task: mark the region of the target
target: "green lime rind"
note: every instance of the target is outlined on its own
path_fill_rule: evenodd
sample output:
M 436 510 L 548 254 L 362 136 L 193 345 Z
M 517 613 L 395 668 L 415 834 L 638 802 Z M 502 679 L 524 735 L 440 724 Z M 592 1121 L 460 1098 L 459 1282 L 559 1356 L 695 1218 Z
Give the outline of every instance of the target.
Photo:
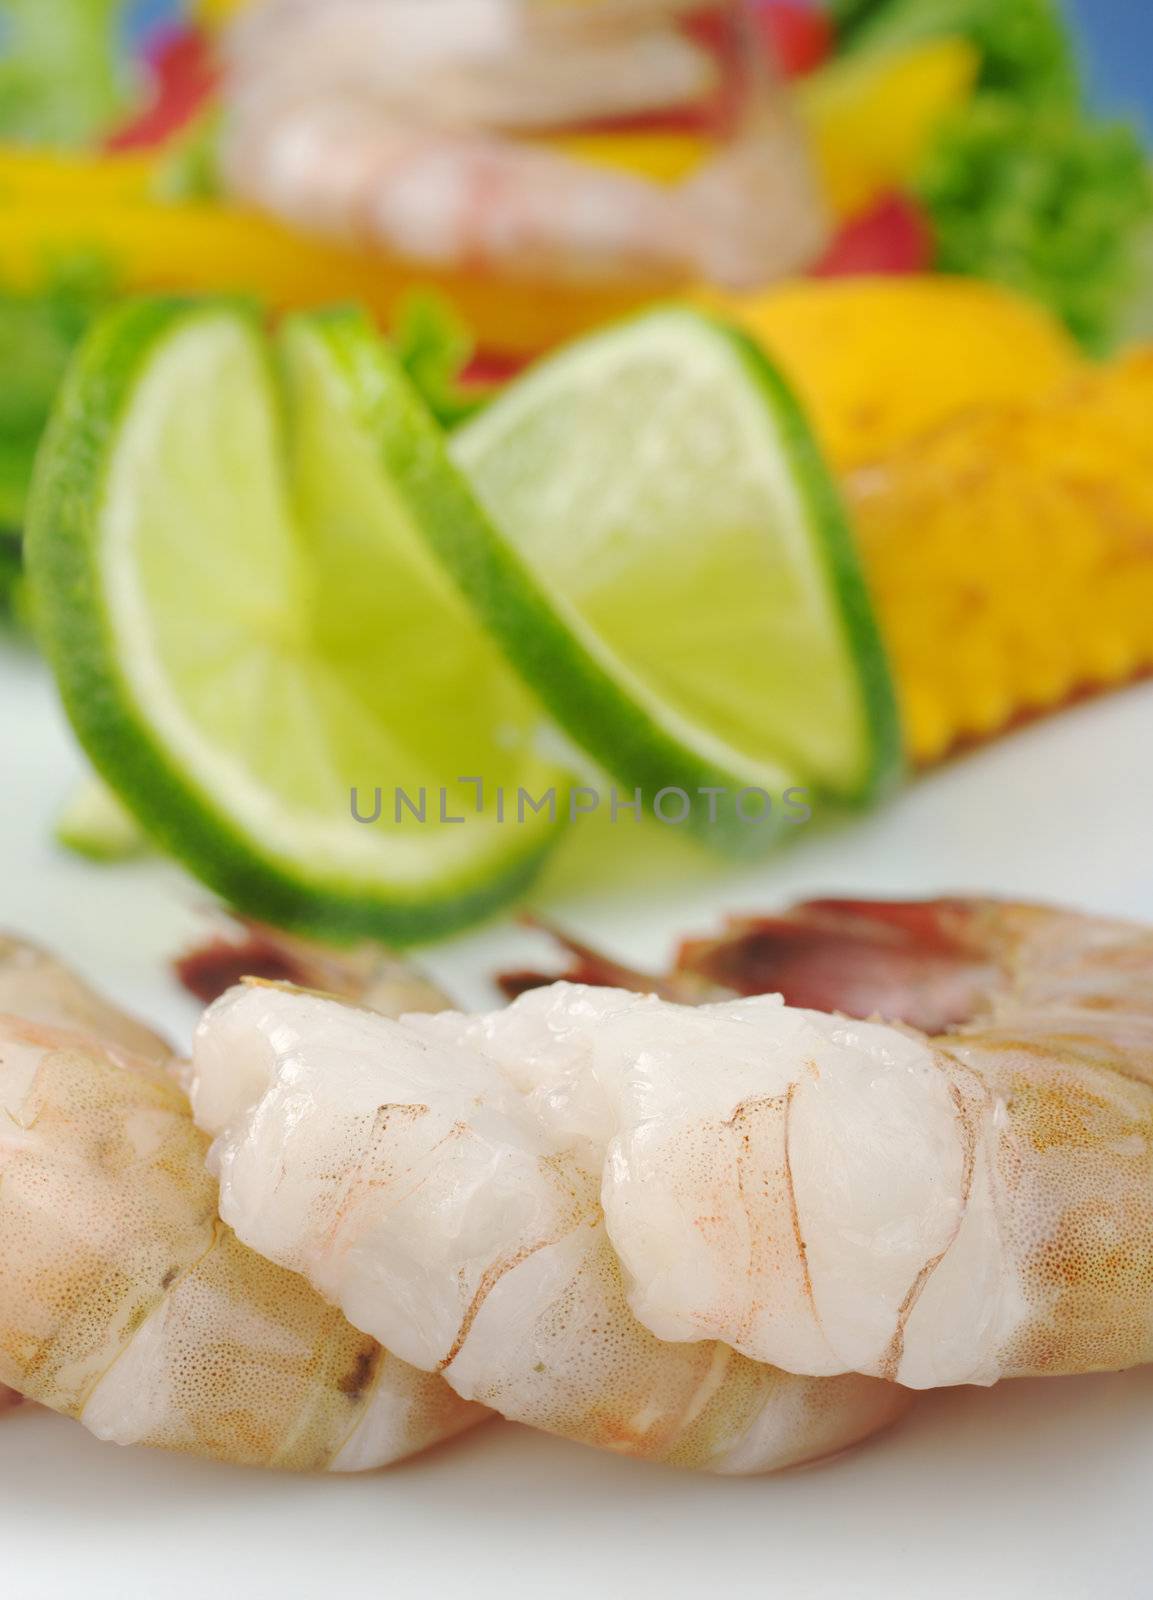
M 738 350 L 752 381 L 763 387 L 789 446 L 798 488 L 817 536 L 814 547 L 828 585 L 837 600 L 841 621 L 857 676 L 866 757 L 856 785 L 835 796 L 848 804 L 864 807 L 881 801 L 897 788 L 905 774 L 905 741 L 895 680 L 849 517 L 834 477 L 827 464 L 804 409 L 779 369 L 746 333 L 716 319 L 707 319 Z
M 282 407 L 280 380 L 255 311 L 241 302 L 162 300 L 131 301 L 109 314 L 89 335 L 65 381 L 40 455 L 30 509 L 26 544 L 39 636 L 54 670 L 67 713 L 93 765 L 154 841 L 228 901 L 265 920 L 331 938 L 380 937 L 400 945 L 438 938 L 481 920 L 523 893 L 555 843 L 557 828 L 513 829 L 466 866 L 396 888 L 307 853 L 279 850 L 237 818 L 218 793 L 180 758 L 144 707 L 139 663 L 128 657 L 105 569 L 105 514 L 109 480 L 143 378 L 163 359 L 169 341 L 225 317 L 244 329 L 267 367 L 270 405 Z M 404 450 L 385 439 L 382 456 L 400 470 L 399 488 L 417 520 L 425 512 L 439 519 L 439 498 L 446 494 L 455 515 L 482 520 L 446 457 L 438 430 L 395 367 L 381 354 L 354 369 L 368 387 L 358 395 L 364 407 L 400 419 L 413 435 Z
M 650 796 L 664 787 L 737 789 L 758 783 L 806 787 L 818 804 L 861 808 L 880 799 L 898 783 L 903 771 L 903 740 L 894 684 L 846 513 L 803 411 L 777 369 L 742 332 L 694 310 L 675 306 L 658 309 L 596 335 L 542 363 L 454 437 L 453 456 L 472 480 L 491 516 L 477 538 L 477 523 L 451 531 L 438 543 L 438 551 L 524 679 L 570 737 L 627 789 L 641 788 Z M 706 727 L 688 728 L 632 679 L 628 668 L 585 626 L 576 608 L 536 573 L 530 553 L 512 545 L 499 503 L 484 494 L 482 465 L 487 451 L 499 452 L 505 410 L 530 408 L 533 392 L 563 382 L 569 364 L 587 361 L 590 352 L 655 335 L 676 347 L 711 341 L 727 359 L 731 372 L 759 397 L 808 529 L 810 555 L 832 602 L 843 644 L 844 670 L 852 676 L 859 758 L 847 783 L 817 782 L 803 764 L 783 751 L 779 768 L 740 760 L 739 751 L 718 753 Z M 749 829 L 730 814 L 711 823 L 703 808 L 695 808 L 689 828 L 714 847 L 738 856 L 756 854 L 778 839 L 785 822 Z

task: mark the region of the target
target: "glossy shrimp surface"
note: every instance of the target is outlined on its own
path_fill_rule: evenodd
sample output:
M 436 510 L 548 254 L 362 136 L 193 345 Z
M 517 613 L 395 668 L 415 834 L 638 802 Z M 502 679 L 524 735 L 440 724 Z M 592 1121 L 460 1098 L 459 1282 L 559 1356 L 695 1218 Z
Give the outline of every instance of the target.
M 0 997 L 29 1016 L 0 1015 L 0 1382 L 82 1422 L 103 1439 L 160 1446 L 244 1464 L 311 1470 L 358 1470 L 389 1463 L 461 1431 L 483 1415 L 460 1401 L 443 1381 L 412 1369 L 358 1331 L 302 1281 L 247 1250 L 217 1217 L 216 1186 L 205 1170 L 205 1144 L 171 1075 L 164 1041 L 118 1013 L 44 954 L 9 940 L 0 952 Z
M 564 1012 L 540 1017 L 536 998 L 488 1018 L 408 1017 L 402 1025 L 314 996 L 261 984 L 230 993 L 209 1012 L 198 1034 L 190 1089 L 201 1125 L 219 1135 L 214 1154 L 224 1212 L 256 1250 L 305 1275 L 357 1325 L 374 1333 L 416 1366 L 443 1373 L 458 1392 L 524 1423 L 630 1455 L 719 1472 L 758 1472 L 817 1458 L 858 1442 L 902 1413 L 909 1397 L 894 1385 L 851 1375 L 815 1382 L 748 1359 L 720 1341 L 672 1343 L 655 1337 L 629 1310 L 626 1278 L 600 1203 L 601 1173 L 614 1110 L 587 1068 L 587 1039 L 621 1010 L 649 1007 L 631 995 L 570 989 Z

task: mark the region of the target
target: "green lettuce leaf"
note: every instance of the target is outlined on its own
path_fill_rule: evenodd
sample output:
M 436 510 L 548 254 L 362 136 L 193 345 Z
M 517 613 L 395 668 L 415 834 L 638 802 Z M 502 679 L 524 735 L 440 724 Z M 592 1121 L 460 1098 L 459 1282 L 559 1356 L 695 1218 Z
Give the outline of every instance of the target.
M 127 87 L 118 45 L 120 17 L 126 0 L 0 0 L 0 138 L 10 141 L 57 146 L 85 145 L 113 123 L 125 103 Z
M 114 273 L 101 258 L 79 253 L 50 266 L 45 287 L 33 293 L 0 292 L 0 528 L 19 530 L 40 438 L 71 355 L 96 315 L 106 307 L 115 292 Z
M 25 626 L 27 621 L 23 569 L 19 540 L 0 531 L 0 623 L 15 623 L 19 626 Z
M 1042 302 L 1057 314 L 1092 353 L 1106 353 L 1132 326 L 1132 307 L 1148 265 L 1148 238 L 1153 209 L 1149 156 L 1135 128 L 1096 116 L 1086 104 L 1076 45 L 1056 0 L 831 0 L 841 50 L 850 54 L 895 48 L 938 36 L 960 36 L 972 42 L 983 57 L 977 95 L 946 127 L 915 187 L 935 232 L 938 269 L 1002 282 Z
M 1153 214 L 1153 186 L 1148 155 L 1137 132 L 1125 123 L 1098 121 L 1073 110 L 1031 108 L 1005 96 L 983 95 L 944 131 L 917 187 L 931 217 L 936 239 L 936 265 L 944 271 L 989 278 L 1036 298 L 1057 314 L 1091 353 L 1107 354 L 1121 336 L 1128 309 L 1146 270 L 1146 237 Z
M 980 87 L 1033 103 L 1074 105 L 1080 102 L 1081 90 L 1076 47 L 1057 0 L 832 0 L 831 9 L 838 31 L 838 48 L 843 52 L 895 49 L 935 37 L 958 36 L 971 40 L 983 59 Z
M 461 377 L 475 353 L 475 342 L 470 331 L 449 303 L 436 294 L 422 292 L 410 295 L 399 311 L 390 339 L 408 375 L 443 428 L 452 429 L 480 410 L 490 397 L 488 389 L 462 384 Z

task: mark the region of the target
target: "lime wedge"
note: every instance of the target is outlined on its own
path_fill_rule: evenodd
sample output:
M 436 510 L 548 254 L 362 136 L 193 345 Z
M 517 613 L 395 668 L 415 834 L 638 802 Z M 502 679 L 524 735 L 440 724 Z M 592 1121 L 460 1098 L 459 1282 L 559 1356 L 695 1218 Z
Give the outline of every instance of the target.
M 501 532 L 479 540 L 452 566 L 507 654 L 569 735 L 630 791 L 723 789 L 712 809 L 695 803 L 690 822 L 720 844 L 745 851 L 772 834 L 740 824 L 733 792 L 756 787 L 778 799 L 793 786 L 855 804 L 876 797 L 900 772 L 901 739 L 891 678 L 846 518 L 801 411 L 775 370 L 743 335 L 691 310 L 669 307 L 590 337 L 537 367 L 454 437 L 454 453 Z
M 564 781 L 533 749 L 541 714 L 429 550 L 444 528 L 482 545 L 492 538 L 435 425 L 370 326 L 354 312 L 293 320 L 272 351 L 254 312 L 234 304 L 142 301 L 116 311 L 93 332 L 66 384 L 40 462 L 29 527 L 29 558 L 44 641 L 72 721 L 95 767 L 154 839 L 247 913 L 335 937 L 369 934 L 400 942 L 436 937 L 471 922 L 516 895 L 533 875 L 558 831 L 549 809 L 497 817 L 493 791 L 539 795 Z

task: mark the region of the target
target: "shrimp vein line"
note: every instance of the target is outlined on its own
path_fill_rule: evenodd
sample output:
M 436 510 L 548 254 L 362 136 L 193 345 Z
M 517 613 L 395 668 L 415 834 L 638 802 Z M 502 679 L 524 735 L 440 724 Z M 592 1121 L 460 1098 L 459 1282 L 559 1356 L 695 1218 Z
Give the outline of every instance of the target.
M 596 1224 L 600 1219 L 600 1202 L 590 1205 L 579 1198 L 578 1191 L 565 1177 L 564 1158 L 555 1155 L 542 1158 L 542 1164 L 563 1187 L 568 1188 L 573 1207 L 571 1226 L 523 1247 L 513 1255 L 493 1263 L 483 1274 L 468 1306 L 450 1350 L 435 1370 L 443 1374 L 455 1361 L 468 1338 L 484 1304 L 503 1276 L 519 1267 L 538 1253 L 571 1237 L 583 1227 Z
M 502 1278 L 543 1250 L 559 1243 L 574 1234 L 582 1220 L 563 1233 L 545 1238 L 524 1247 L 512 1256 L 498 1261 L 486 1269 L 468 1306 L 450 1350 L 435 1370 L 442 1375 L 454 1363 L 471 1333 L 481 1309 Z
M 879 1376 L 888 1381 L 895 1382 L 904 1349 L 907 1326 L 913 1311 L 931 1278 L 958 1238 L 970 1205 L 975 1169 L 977 1140 L 975 1129 L 960 1090 L 954 1082 L 948 1088 L 957 1119 L 963 1155 L 961 1202 L 955 1224 L 941 1250 L 923 1265 L 906 1294 L 898 1310 L 896 1327 L 890 1344 L 882 1360 Z
M 784 1170 L 793 1231 L 801 1268 L 804 1291 L 817 1327 L 824 1332 L 819 1311 L 816 1302 L 807 1252 L 807 1246 L 802 1233 L 791 1157 L 790 1140 L 791 1118 L 797 1083 L 790 1083 L 785 1099 L 783 1141 Z

